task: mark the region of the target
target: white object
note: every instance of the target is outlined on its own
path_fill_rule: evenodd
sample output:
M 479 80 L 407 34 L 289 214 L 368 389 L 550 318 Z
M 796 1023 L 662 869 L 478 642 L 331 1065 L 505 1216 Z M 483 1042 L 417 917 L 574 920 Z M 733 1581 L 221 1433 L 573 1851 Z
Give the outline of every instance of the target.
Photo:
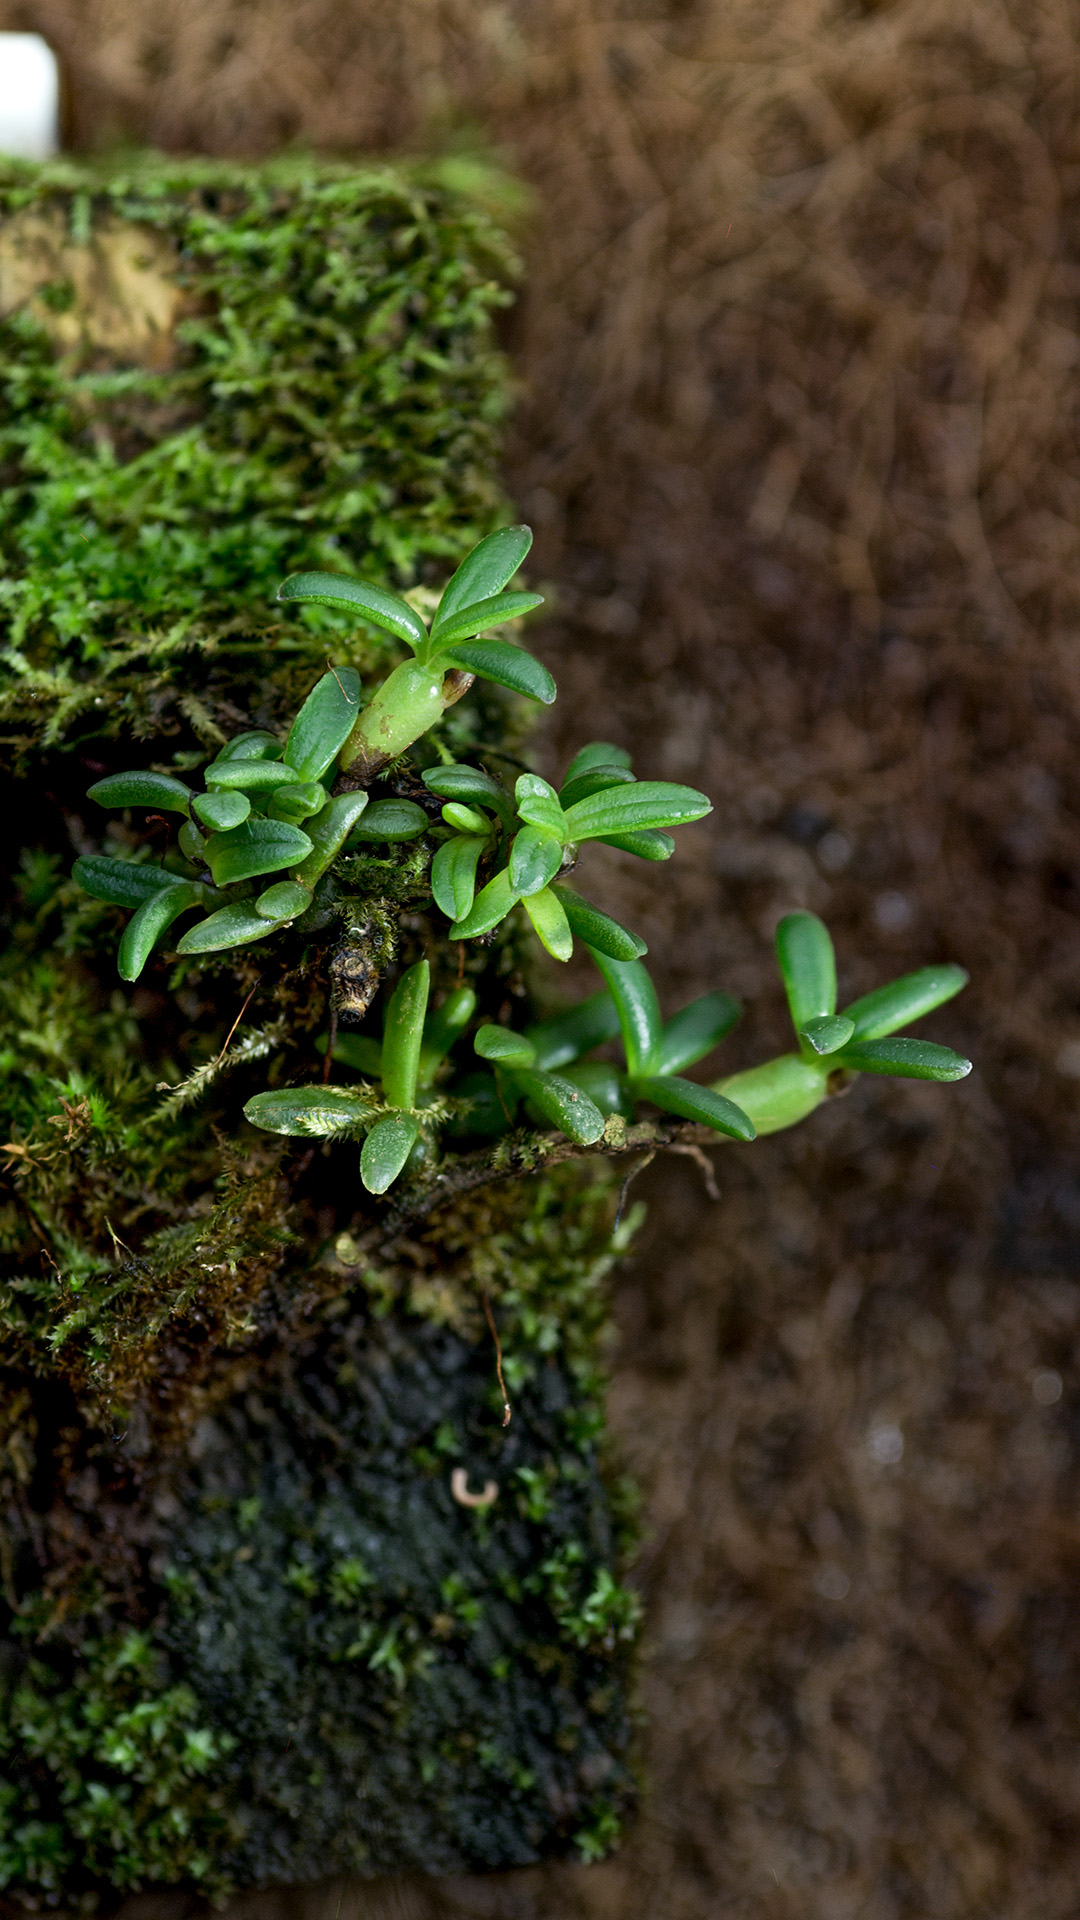
M 46 160 L 58 150 L 59 74 L 56 57 L 42 36 L 31 33 L 0 32 L 0 153 L 32 160 Z

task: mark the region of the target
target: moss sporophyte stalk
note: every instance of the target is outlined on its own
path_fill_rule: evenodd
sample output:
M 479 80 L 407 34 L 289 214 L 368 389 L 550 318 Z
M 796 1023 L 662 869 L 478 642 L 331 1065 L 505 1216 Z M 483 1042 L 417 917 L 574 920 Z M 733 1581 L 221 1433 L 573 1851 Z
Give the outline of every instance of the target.
M 678 829 L 710 814 L 706 794 L 635 775 L 625 750 L 592 741 L 549 783 L 527 764 L 527 715 L 555 700 L 555 682 L 523 643 L 530 531 L 511 523 L 491 476 L 506 383 L 490 330 L 513 273 L 491 175 L 285 165 L 253 170 L 144 161 L 119 169 L 15 168 L 0 177 L 0 602 L 7 619 L 0 712 L 19 777 L 5 792 L 23 841 L 7 881 L 0 987 L 0 1888 L 84 1909 L 136 1886 L 184 1881 L 213 1892 L 345 1872 L 470 1871 L 608 1850 L 635 1799 L 628 1687 L 639 1603 L 621 1578 L 634 1521 L 603 1438 L 605 1279 L 640 1218 L 617 1203 L 630 1152 L 740 1144 L 795 1123 L 864 1073 L 953 1081 L 969 1071 L 959 1054 L 901 1031 L 960 990 L 961 969 L 931 965 L 838 1008 L 834 950 L 821 920 L 799 911 L 780 920 L 775 948 L 795 1032 L 789 1052 L 736 1074 L 707 1063 L 740 1016 L 723 984 L 665 1019 L 640 937 L 591 899 L 590 842 L 637 856 L 661 885 Z M 553 1012 L 529 989 L 539 950 L 564 963 L 576 949 L 596 968 L 594 988 Z M 79 290 L 123 283 L 116 314 Z

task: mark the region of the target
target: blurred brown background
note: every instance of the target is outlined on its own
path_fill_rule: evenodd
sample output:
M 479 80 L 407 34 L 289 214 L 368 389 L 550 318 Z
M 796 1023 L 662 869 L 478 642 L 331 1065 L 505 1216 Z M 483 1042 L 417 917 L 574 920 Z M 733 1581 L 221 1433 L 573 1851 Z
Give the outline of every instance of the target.
M 562 690 L 550 751 L 598 732 L 637 749 L 639 771 L 705 786 L 717 812 L 685 837 L 653 900 L 615 854 L 597 896 L 627 906 L 652 945 L 669 1007 L 721 983 L 748 1000 L 733 1063 L 783 1044 L 767 943 L 779 912 L 805 904 L 833 925 L 847 997 L 905 968 L 950 957 L 971 968 L 973 988 L 925 1029 L 974 1056 L 978 1072 L 956 1089 L 869 1082 L 791 1135 L 715 1155 L 723 1202 L 709 1202 L 697 1167 L 674 1158 L 643 1177 L 651 1213 L 640 1255 L 621 1279 L 613 1422 L 646 1488 L 646 1802 L 635 1834 L 610 1863 L 465 1882 L 340 1887 L 240 1903 L 249 1920 L 482 1920 L 736 1920 L 1068 1920 L 1080 1912 L 1080 1290 L 1080 944 L 1079 709 L 1080 8 L 1066 0 L 489 0 L 0 0 L 0 26 L 43 31 L 67 63 L 73 145 L 125 140 L 242 156 L 294 141 L 337 152 L 421 146 L 462 127 L 496 144 L 535 190 L 527 285 L 510 334 L 522 391 L 505 473 L 560 602 L 545 648 Z

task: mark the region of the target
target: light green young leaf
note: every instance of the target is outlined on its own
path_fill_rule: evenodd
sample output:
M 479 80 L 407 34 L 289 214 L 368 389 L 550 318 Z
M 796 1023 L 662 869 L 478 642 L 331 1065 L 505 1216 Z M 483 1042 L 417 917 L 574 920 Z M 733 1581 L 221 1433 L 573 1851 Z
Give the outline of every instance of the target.
M 487 932 L 501 921 L 515 904 L 516 898 L 507 873 L 504 869 L 494 876 L 478 894 L 468 914 L 449 928 L 449 937 L 456 940 L 478 937 Z
M 360 676 L 351 667 L 340 667 L 325 673 L 311 691 L 294 720 L 286 745 L 284 759 L 305 781 L 316 781 L 328 769 L 349 736 L 360 710 Z
M 465 764 L 454 764 L 426 770 L 422 776 L 425 785 L 438 796 L 453 801 L 471 802 L 494 809 L 506 825 L 511 821 L 513 812 L 508 795 L 499 782 L 482 770 Z
M 460 835 L 448 841 L 438 849 L 432 862 L 430 878 L 433 897 L 437 906 L 454 922 L 464 921 L 469 914 L 474 900 L 476 870 L 486 841 L 475 835 Z
M 563 852 L 561 840 L 542 827 L 526 826 L 516 835 L 510 850 L 509 869 L 511 883 L 516 892 L 523 898 L 539 893 L 557 874 L 562 863 Z
M 551 888 L 544 888 L 524 898 L 523 906 L 544 948 L 555 958 L 561 961 L 568 961 L 573 951 L 573 938 L 567 914 L 557 892 Z
M 832 942 L 824 923 L 816 916 L 807 912 L 796 912 L 781 918 L 775 934 L 775 947 L 793 1024 L 799 1033 L 809 1021 L 834 1014 L 836 1003 L 836 969 Z
M 413 965 L 401 977 L 387 1007 L 382 1048 L 382 1080 L 387 1105 L 401 1109 L 412 1109 L 415 1105 L 419 1064 L 430 985 L 430 966 L 426 959 Z
M 307 781 L 280 787 L 271 795 L 267 811 L 268 817 L 285 821 L 301 827 L 309 819 L 322 812 L 328 803 L 328 795 L 325 787 L 319 781 Z
M 481 1026 L 474 1039 L 474 1049 L 481 1058 L 505 1066 L 532 1067 L 535 1063 L 535 1049 L 527 1038 L 506 1028 L 489 1023 Z
M 87 791 L 87 797 L 108 808 L 146 807 L 159 811 L 188 813 L 192 796 L 189 788 L 180 781 L 170 776 L 150 771 L 136 771 L 110 775 L 94 783 Z
M 427 640 L 427 631 L 421 619 L 405 601 L 377 586 L 348 576 L 319 572 L 291 574 L 279 587 L 276 598 L 280 601 L 315 602 L 358 614 L 362 619 L 403 640 L 412 648 L 423 646 Z
M 491 824 L 487 817 L 475 809 L 460 802 L 451 801 L 446 803 L 441 810 L 443 821 L 458 833 L 486 836 L 491 832 Z
M 759 1136 L 764 1136 L 798 1123 L 827 1098 L 827 1081 L 836 1064 L 835 1057 L 809 1061 L 792 1052 L 713 1083 L 713 1090 L 734 1101 L 751 1119 Z
M 361 1179 L 368 1192 L 378 1195 L 385 1192 L 401 1172 L 419 1135 L 419 1121 L 412 1115 L 402 1113 L 385 1116 L 377 1122 L 365 1139 L 360 1161 Z
M 519 570 L 532 545 L 532 532 L 527 526 L 520 525 L 499 529 L 482 539 L 464 559 L 444 589 L 432 629 L 433 637 L 437 637 L 441 625 L 465 608 L 500 593 Z
M 515 784 L 515 799 L 519 816 L 526 823 L 546 830 L 565 843 L 569 838 L 566 817 L 554 789 L 538 775 L 527 773 L 520 775 Z
M 810 1020 L 799 1031 L 800 1042 L 806 1042 L 815 1054 L 822 1056 L 834 1054 L 850 1040 L 854 1032 L 854 1024 L 849 1018 L 839 1015 L 826 1015 Z

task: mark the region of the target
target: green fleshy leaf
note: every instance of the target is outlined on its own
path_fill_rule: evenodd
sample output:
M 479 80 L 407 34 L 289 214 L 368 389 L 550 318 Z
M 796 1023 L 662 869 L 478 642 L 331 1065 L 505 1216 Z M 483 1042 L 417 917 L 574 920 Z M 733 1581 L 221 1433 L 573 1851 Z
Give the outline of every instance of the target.
M 920 969 L 862 997 L 844 1010 L 845 1016 L 853 1022 L 855 1039 L 859 1041 L 881 1038 L 923 1016 L 949 1000 L 967 984 L 969 976 L 963 968 L 950 964 Z
M 512 820 L 513 811 L 508 794 L 498 781 L 480 769 L 462 764 L 457 764 L 428 769 L 421 775 L 426 786 L 438 796 L 453 801 L 471 802 L 492 808 L 507 825 Z
M 477 937 L 489 931 L 503 919 L 515 903 L 516 898 L 507 873 L 504 869 L 494 876 L 478 894 L 467 916 L 453 924 L 448 931 L 451 939 L 464 939 Z
M 536 1049 L 536 1065 L 543 1070 L 558 1069 L 611 1039 L 619 1032 L 619 1021 L 615 1003 L 605 988 L 575 1006 L 528 1028 L 525 1035 Z
M 671 857 L 675 850 L 675 841 L 667 834 L 653 829 L 622 835 L 596 835 L 597 842 L 651 861 L 662 861 Z
M 251 903 L 241 902 L 224 906 L 190 928 L 177 943 L 176 951 L 185 957 L 205 953 L 223 951 L 266 937 L 275 931 L 278 923 L 259 914 Z
M 517 893 L 523 898 L 539 893 L 554 877 L 561 867 L 563 855 L 562 841 L 542 827 L 526 826 L 516 836 L 510 849 L 509 870 L 511 883 Z
M 255 902 L 256 913 L 265 919 L 277 922 L 295 918 L 311 906 L 312 896 L 311 890 L 293 881 L 287 880 L 275 884 L 260 894 Z
M 432 861 L 430 883 L 435 904 L 454 922 L 465 920 L 470 913 L 475 895 L 475 880 L 478 863 L 486 842 L 477 836 L 463 835 L 452 839 L 439 848 Z
M 324 786 L 316 780 L 280 787 L 271 796 L 267 810 L 268 818 L 281 820 L 300 826 L 321 812 L 328 805 L 328 795 Z
M 593 960 L 606 982 L 617 1009 L 628 1069 L 632 1077 L 652 1073 L 662 1045 L 663 1025 L 655 989 L 648 973 L 639 960 L 620 962 L 612 959 L 600 950 L 589 948 Z
M 569 837 L 566 818 L 554 789 L 538 775 L 527 773 L 520 775 L 515 784 L 515 797 L 518 815 L 526 823 L 546 830 L 565 843 Z
M 752 1119 L 758 1136 L 764 1136 L 796 1124 L 817 1108 L 827 1096 L 827 1081 L 837 1062 L 829 1057 L 809 1061 L 800 1055 L 794 1053 L 777 1057 L 758 1066 L 713 1083 L 713 1090 L 734 1101 Z
M 387 842 L 394 843 L 406 841 L 417 837 L 431 825 L 428 815 L 416 803 L 406 799 L 386 798 L 371 803 L 363 819 L 353 831 L 352 841 L 359 843 Z
M 251 804 L 245 793 L 222 791 L 195 796 L 192 804 L 194 812 L 203 825 L 213 831 L 226 831 L 243 823 L 251 814 Z
M 196 883 L 163 889 L 144 902 L 130 920 L 120 941 L 117 960 L 119 976 L 130 983 L 137 980 L 153 948 L 161 936 L 180 915 L 191 908 L 202 904 L 205 890 Z
M 486 836 L 491 832 L 491 824 L 487 817 L 463 803 L 451 801 L 445 804 L 441 810 L 443 822 L 458 833 Z
M 253 730 L 236 736 L 222 747 L 211 766 L 237 759 L 281 760 L 283 751 L 282 744 L 276 736 L 264 730 Z
M 136 863 L 98 855 L 85 855 L 78 858 L 73 865 L 72 877 L 91 896 L 107 903 L 135 910 L 162 892 L 190 884 L 181 877 L 154 865 Z M 208 901 L 211 897 L 208 889 L 203 889 L 202 897 Z
M 384 1028 L 382 1055 L 382 1080 L 387 1105 L 401 1109 L 412 1109 L 415 1105 L 419 1065 L 430 986 L 430 966 L 426 959 L 412 965 L 401 977 L 387 1007 Z
M 506 1028 L 489 1023 L 481 1026 L 474 1039 L 474 1049 L 481 1058 L 506 1066 L 532 1067 L 535 1063 L 535 1049 L 525 1037 Z
M 816 1055 L 825 1056 L 835 1053 L 851 1039 L 854 1031 L 853 1022 L 844 1015 L 820 1016 L 810 1021 L 798 1031 L 800 1042 L 807 1044 Z
M 586 1094 L 605 1115 L 619 1114 L 630 1122 L 635 1118 L 635 1107 L 624 1078 L 614 1066 L 604 1062 L 579 1062 L 565 1068 L 564 1077 Z
M 110 775 L 94 783 L 87 791 L 87 797 L 108 808 L 138 807 L 187 815 L 192 797 L 191 790 L 179 780 L 167 775 L 149 771 L 136 771 Z
M 586 943 L 592 951 L 600 952 L 617 961 L 639 960 L 649 949 L 641 938 L 592 905 L 570 889 L 560 885 L 553 887 L 552 891 L 564 910 L 572 933 Z
M 188 860 L 195 864 L 204 864 L 206 840 L 194 822 L 189 818 L 182 823 L 178 832 L 178 844 L 181 854 Z
M 224 761 L 219 759 L 206 768 L 204 777 L 208 788 L 214 791 L 244 791 L 250 793 L 269 793 L 290 784 L 301 784 L 303 777 L 300 772 L 280 761 L 252 758 Z
M 267 1090 L 254 1096 L 244 1106 L 244 1115 L 254 1125 L 263 1130 L 296 1137 L 332 1137 L 350 1133 L 367 1120 L 373 1111 L 371 1098 L 366 1089 L 309 1086 L 296 1088 Z
M 754 1125 L 748 1115 L 730 1099 L 714 1091 L 677 1076 L 648 1076 L 634 1081 L 633 1089 L 636 1094 L 678 1117 L 704 1124 L 726 1136 L 744 1141 L 752 1141 L 756 1136 Z
M 656 1061 L 659 1074 L 674 1074 L 698 1061 L 715 1048 L 737 1022 L 741 1009 L 738 1001 L 726 993 L 715 991 L 706 994 L 683 1009 L 665 1026 Z
M 349 1033 L 339 1033 L 335 1039 L 332 1059 L 375 1079 L 381 1078 L 382 1064 L 382 1047 L 380 1042 L 371 1037 Z M 325 1055 L 329 1041 L 329 1034 L 322 1034 L 315 1042 L 318 1053 Z
M 596 765 L 567 780 L 559 791 L 559 800 L 564 810 L 582 800 L 616 786 L 635 784 L 635 776 L 628 768 L 612 765 Z
M 425 1089 L 431 1085 L 437 1068 L 472 1018 L 476 1008 L 476 993 L 470 988 L 463 986 L 450 991 L 439 1009 L 427 1012 L 421 1049 L 418 1084 Z
M 439 655 L 440 663 L 461 668 L 545 705 L 553 704 L 557 696 L 556 684 L 548 670 L 530 654 L 509 642 L 496 640 L 476 640 L 469 642 L 457 642 Z
M 441 627 L 462 610 L 502 592 L 519 569 L 532 545 L 532 532 L 527 526 L 519 525 L 499 529 L 482 539 L 463 560 L 443 591 L 432 629 L 432 637 L 437 638 Z
M 573 937 L 566 911 L 556 891 L 550 888 L 544 888 L 524 898 L 523 905 L 535 931 L 545 949 L 555 958 L 561 961 L 568 961 L 573 951 Z
M 402 1113 L 385 1116 L 377 1122 L 365 1139 L 360 1161 L 361 1179 L 367 1191 L 376 1195 L 384 1193 L 400 1174 L 419 1135 L 419 1121 L 411 1115 Z
M 688 823 L 703 817 L 712 811 L 711 801 L 696 790 L 671 783 L 635 781 L 631 784 L 605 790 L 575 804 L 566 813 L 568 837 L 575 842 Z
M 949 1048 L 919 1039 L 897 1037 L 863 1041 L 844 1048 L 832 1058 L 834 1064 L 857 1071 L 951 1083 L 965 1077 L 972 1071 L 972 1063 Z
M 226 833 L 215 833 L 207 842 L 207 860 L 216 885 L 231 884 L 297 865 L 313 851 L 313 842 L 304 831 L 287 823 L 254 817 Z
M 397 637 L 414 649 L 427 643 L 427 631 L 421 619 L 405 601 L 377 586 L 348 576 L 321 572 L 303 572 L 290 575 L 279 588 L 276 597 L 280 601 L 314 602 L 357 613 L 362 619 Z
M 443 617 L 441 612 L 432 631 L 432 654 L 441 654 L 445 649 L 526 614 L 543 603 L 543 596 L 527 592 L 503 592 L 471 604 Z
M 563 778 L 568 783 L 574 780 L 587 770 L 599 766 L 610 766 L 631 769 L 631 756 L 626 750 L 605 742 L 595 742 L 585 745 L 572 759 Z
M 368 795 L 363 790 L 334 797 L 314 818 L 308 820 L 305 830 L 313 851 L 295 868 L 292 878 L 311 889 L 337 856 L 368 806 Z
M 359 674 L 349 666 L 326 672 L 311 691 L 294 720 L 285 749 L 284 760 L 307 781 L 317 781 L 331 765 L 350 734 L 360 711 L 361 697 Z
M 550 1124 L 581 1145 L 594 1145 L 603 1133 L 605 1118 L 586 1093 L 562 1076 L 529 1069 L 515 1068 L 512 1073 L 515 1084 L 530 1105 Z
M 834 1014 L 836 1003 L 836 969 L 832 942 L 824 923 L 816 916 L 807 912 L 796 912 L 781 918 L 775 934 L 775 947 L 793 1024 L 798 1033 L 812 1020 Z

